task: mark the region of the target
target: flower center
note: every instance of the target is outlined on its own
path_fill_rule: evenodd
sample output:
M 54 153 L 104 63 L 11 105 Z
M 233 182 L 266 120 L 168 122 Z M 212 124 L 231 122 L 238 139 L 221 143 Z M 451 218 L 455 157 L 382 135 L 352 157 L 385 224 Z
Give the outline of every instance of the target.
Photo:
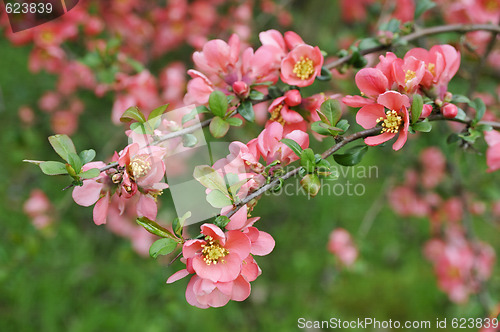
M 225 260 L 221 259 L 226 256 L 230 252 L 228 250 L 220 245 L 218 240 L 214 241 L 211 236 L 206 236 L 206 244 L 202 245 L 202 255 L 204 256 L 203 260 L 205 261 L 207 265 L 216 264 L 220 261 L 221 263 L 225 263 Z
M 435 76 L 435 64 L 433 63 L 429 63 L 427 66 L 427 68 L 432 75 Z
M 277 105 L 279 106 L 275 107 L 271 113 L 271 116 L 270 121 L 275 121 L 283 125 L 284 123 L 284 121 L 281 115 L 281 110 L 283 107 L 283 105 Z
M 151 167 L 150 163 L 145 159 L 148 157 L 142 156 L 138 156 L 133 159 L 130 163 L 130 169 L 133 176 L 134 180 L 147 174 Z
M 416 77 L 416 72 L 411 70 L 407 70 L 405 74 L 405 83 L 407 83 L 412 80 Z
M 313 61 L 306 57 L 305 58 L 302 56 L 299 61 L 295 63 L 293 70 L 293 72 L 296 76 L 302 80 L 306 80 L 310 78 L 314 71 Z
M 388 132 L 389 133 L 398 133 L 399 129 L 401 126 L 403 121 L 401 116 L 399 116 L 397 112 L 394 110 L 390 110 L 386 111 L 386 118 L 381 117 L 377 119 L 376 123 L 382 122 L 382 133 Z

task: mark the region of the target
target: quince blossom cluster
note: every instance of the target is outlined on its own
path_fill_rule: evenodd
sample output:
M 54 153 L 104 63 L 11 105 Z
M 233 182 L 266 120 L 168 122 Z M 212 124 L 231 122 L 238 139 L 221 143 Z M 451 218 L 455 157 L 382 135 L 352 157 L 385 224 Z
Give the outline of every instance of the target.
M 365 68 L 360 70 L 355 77 L 356 84 L 360 90 L 362 96 L 346 96 L 341 100 L 347 105 L 353 107 L 361 107 L 356 116 L 356 122 L 366 129 L 381 125 L 381 135 L 365 138 L 365 144 L 372 146 L 379 145 L 398 136 L 392 148 L 397 151 L 406 143 L 410 126 L 411 112 L 421 111 L 418 118 L 425 119 L 433 112 L 434 108 L 446 118 L 454 118 L 458 113 L 457 107 L 450 103 L 452 96 L 447 90 L 448 84 L 458 70 L 460 63 L 460 53 L 450 45 L 435 45 L 428 51 L 421 48 L 413 48 L 401 59 L 391 52 L 379 57 L 380 62 L 373 68 Z M 424 104 L 422 110 L 414 110 L 410 109 L 415 94 L 431 97 L 431 104 Z

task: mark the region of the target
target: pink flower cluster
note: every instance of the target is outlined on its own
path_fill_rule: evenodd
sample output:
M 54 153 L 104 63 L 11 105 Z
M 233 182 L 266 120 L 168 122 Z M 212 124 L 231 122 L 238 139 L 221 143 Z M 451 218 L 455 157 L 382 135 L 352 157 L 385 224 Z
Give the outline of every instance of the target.
M 364 68 L 356 74 L 355 80 L 362 96 L 346 96 L 341 100 L 347 105 L 353 107 L 361 107 L 356 116 L 356 121 L 367 130 L 379 124 L 383 127 L 380 135 L 366 138 L 365 142 L 369 145 L 377 145 L 385 142 L 399 135 L 393 146 L 394 151 L 401 149 L 407 139 L 411 111 L 409 109 L 414 94 L 426 94 L 435 96 L 434 103 L 445 117 L 454 118 L 458 111 L 456 106 L 448 102 L 452 99 L 451 93 L 447 92 L 448 83 L 456 73 L 460 65 L 460 53 L 450 45 L 438 45 L 432 47 L 429 51 L 419 48 L 413 48 L 401 59 L 389 51 L 385 56 L 380 56 L 380 62 L 373 68 Z M 419 118 L 425 118 L 430 115 L 433 110 L 432 105 L 426 103 Z
M 301 87 L 311 85 L 314 81 L 316 76 L 320 74 L 323 63 L 323 56 L 319 48 L 308 45 L 294 32 L 286 32 L 284 36 L 276 30 L 269 30 L 258 34 L 262 44 L 255 52 L 250 46 L 241 50 L 241 42 L 237 34 L 233 34 L 227 43 L 219 39 L 209 41 L 203 47 L 203 51 L 194 53 L 193 60 L 198 70 L 189 70 L 188 74 L 193 78 L 189 81 L 184 103 L 206 104 L 211 92 L 217 90 L 236 96 L 238 100 L 247 99 L 252 88 L 265 94 L 268 85 L 276 83 L 280 77 L 284 83 Z
M 495 252 L 491 246 L 482 242 L 472 243 L 466 240 L 463 232 L 453 228 L 449 228 L 445 240 L 437 238 L 429 240 L 425 245 L 424 252 L 428 260 L 432 262 L 435 272 L 437 276 L 440 289 L 447 293 L 451 301 L 458 303 L 465 303 L 468 299 L 469 295 L 477 293 L 482 283 L 486 281 L 491 275 L 495 260 Z
M 165 173 L 165 166 L 163 160 L 166 150 L 157 146 L 150 146 L 140 147 L 138 143 L 132 143 L 119 153 L 116 153 L 112 160 L 118 162 L 118 166 L 102 172 L 97 178 L 84 180 L 82 186 L 75 187 L 73 191 L 73 198 L 78 205 L 89 206 L 95 204 L 93 215 L 94 222 L 98 225 L 106 223 L 109 205 L 112 198 L 116 200 L 120 214 L 124 211 L 126 204 L 134 202 L 137 216 L 144 216 L 152 220 L 156 219 L 157 211 L 157 204 L 156 199 L 168 185 L 162 181 Z M 102 161 L 88 163 L 83 166 L 84 171 L 94 168 L 100 169 L 106 166 Z
M 186 268 L 175 273 L 166 282 L 171 283 L 194 273 L 187 286 L 186 297 L 188 303 L 199 308 L 217 307 L 224 306 L 229 300 L 244 301 L 250 294 L 251 289 L 250 282 L 255 280 L 262 273 L 252 255 L 263 256 L 269 254 L 273 249 L 275 244 L 274 239 L 268 233 L 257 230 L 253 225 L 259 218 L 247 218 L 247 206 L 244 206 L 232 216 L 224 231 L 213 224 L 203 224 L 200 229 L 204 239 L 189 240 L 184 243 L 182 252 L 183 256 L 182 261 L 186 264 Z

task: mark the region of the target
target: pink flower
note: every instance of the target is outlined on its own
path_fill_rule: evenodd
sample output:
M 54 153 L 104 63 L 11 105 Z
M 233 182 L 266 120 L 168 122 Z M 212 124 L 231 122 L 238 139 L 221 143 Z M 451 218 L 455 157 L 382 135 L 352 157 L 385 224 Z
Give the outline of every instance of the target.
M 384 72 L 376 68 L 363 68 L 356 74 L 355 78 L 356 84 L 360 90 L 362 95 L 368 98 L 364 98 L 360 96 L 347 96 L 342 99 L 342 102 L 347 105 L 353 107 L 362 107 L 366 105 L 375 103 L 378 96 L 386 92 L 389 88 L 389 81 Z
M 38 189 L 31 190 L 30 196 L 23 206 L 24 211 L 32 220 L 33 225 L 38 229 L 41 229 L 50 225 L 53 221 L 52 205 L 44 192 Z
M 421 82 L 426 72 L 426 67 L 424 62 L 419 60 L 412 56 L 405 56 L 404 59 L 396 59 L 393 63 L 393 76 L 398 85 L 400 86 L 405 93 L 414 93 L 418 90 L 420 82 Z
M 307 125 L 303 117 L 297 112 L 289 108 L 297 105 L 301 102 L 300 94 L 295 94 L 294 92 L 299 92 L 296 90 L 289 90 L 285 95 L 274 100 L 269 107 L 268 110 L 271 115 L 268 124 L 273 122 L 277 122 L 284 126 L 284 134 L 288 134 L 294 130 L 306 131 Z M 291 106 L 289 103 L 295 104 Z
M 290 85 L 295 85 L 301 87 L 309 86 L 315 81 L 316 76 L 320 75 L 324 59 L 322 54 L 319 48 L 304 44 L 296 46 L 282 61 L 281 66 L 281 80 Z
M 284 166 L 300 158 L 289 148 L 284 143 L 279 142 L 283 138 L 293 139 L 296 142 L 304 149 L 309 146 L 309 138 L 306 132 L 295 130 L 283 137 L 283 126 L 276 122 L 272 122 L 261 132 L 257 138 L 249 142 L 248 145 L 256 144 L 259 152 L 268 164 L 276 160 L 280 160 Z
M 377 104 L 364 105 L 358 112 L 356 116 L 356 122 L 366 129 L 372 128 L 381 122 L 382 126 L 382 133 L 376 136 L 365 138 L 365 144 L 372 146 L 377 145 L 385 142 L 393 138 L 399 133 L 398 138 L 393 145 L 393 149 L 397 151 L 402 148 L 407 139 L 409 124 L 409 114 L 407 109 L 410 105 L 408 97 L 397 92 L 393 91 L 389 91 L 380 95 L 377 99 Z M 388 110 L 384 111 L 386 107 Z
M 203 224 L 201 227 L 201 233 L 206 236 L 204 240 L 190 240 L 185 242 L 183 249 L 183 255 L 185 259 L 192 262 L 192 267 L 195 273 L 200 277 L 204 279 L 208 279 L 214 282 L 227 282 L 235 280 L 241 272 L 241 265 L 243 261 L 250 253 L 251 243 L 248 237 L 239 231 L 229 231 L 225 233 L 219 228 L 212 224 Z
M 341 228 L 337 228 L 330 233 L 328 245 L 328 250 L 333 254 L 337 256 L 341 264 L 348 266 L 352 266 L 358 256 L 358 251 L 353 242 L 351 235 L 346 230 Z
M 500 169 L 500 133 L 494 130 L 490 131 L 484 132 L 486 143 L 488 144 L 488 148 L 486 152 L 486 159 L 488 167 L 488 172 L 492 172 Z

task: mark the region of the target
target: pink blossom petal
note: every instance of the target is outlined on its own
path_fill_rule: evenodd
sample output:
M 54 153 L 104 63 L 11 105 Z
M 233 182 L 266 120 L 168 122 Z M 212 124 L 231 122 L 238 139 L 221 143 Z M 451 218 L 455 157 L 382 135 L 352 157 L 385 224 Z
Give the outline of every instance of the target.
M 223 264 L 214 264 L 208 265 L 203 259 L 202 255 L 197 255 L 192 259 L 193 268 L 198 276 L 204 279 L 208 279 L 214 282 L 219 281 L 222 273 L 219 266 Z M 230 255 L 226 256 L 227 257 Z
M 251 244 L 250 239 L 246 235 L 239 231 L 228 231 L 226 234 L 227 239 L 225 247 L 231 254 L 235 254 L 241 258 L 241 260 L 247 257 L 250 252 Z
M 371 105 L 367 105 L 363 107 L 357 112 L 356 117 L 356 122 L 364 128 L 367 129 L 372 128 L 377 125 L 377 120 L 381 117 L 385 119 L 386 115 L 384 111 L 384 106 L 377 104 L 373 104 Z
M 246 299 L 247 299 L 250 294 L 251 290 L 251 287 L 249 283 L 241 276 L 239 276 L 233 283 L 232 293 L 231 296 L 231 300 L 238 301 L 242 301 Z
M 387 132 L 376 136 L 374 136 L 368 137 L 364 139 L 365 143 L 370 146 L 375 146 L 383 143 L 393 138 L 396 134 Z
M 377 103 L 382 105 L 387 108 L 391 110 L 400 111 L 403 106 L 408 107 L 410 106 L 409 98 L 405 95 L 400 94 L 399 92 L 393 91 L 387 91 L 379 96 L 377 100 Z
M 342 98 L 342 102 L 346 105 L 352 107 L 362 107 L 366 105 L 375 103 L 375 101 L 371 99 L 366 98 L 359 96 L 351 96 L 349 95 Z
M 109 195 L 105 195 L 105 196 L 98 200 L 93 210 L 93 219 L 96 225 L 100 225 L 106 223 L 107 214 L 109 205 L 109 199 L 110 199 Z
M 200 308 L 205 309 L 210 307 L 208 305 L 204 305 L 198 302 L 196 294 L 194 292 L 194 286 L 200 278 L 199 277 L 195 275 L 190 280 L 187 286 L 185 294 L 187 302 L 191 305 Z
M 201 228 L 201 233 L 207 236 L 211 236 L 214 240 L 218 240 L 221 245 L 224 246 L 226 241 L 226 237 L 224 233 L 220 228 L 213 224 L 209 224 L 207 223 L 202 225 L 201 224 L 200 230 Z
M 259 234 L 257 241 L 253 242 L 252 241 L 251 254 L 261 256 L 268 255 L 274 249 L 275 243 L 275 242 L 272 236 L 266 232 L 260 231 Z
M 151 220 L 155 220 L 157 215 L 157 205 L 154 199 L 154 198 L 149 195 L 147 195 L 141 194 L 138 202 L 136 207 L 137 215 L 139 216 L 143 216 Z
M 181 279 L 187 276 L 190 273 L 186 270 L 188 269 L 183 269 L 179 271 L 178 271 L 170 276 L 167 280 L 166 283 L 169 284 Z
M 97 202 L 100 196 L 101 191 L 104 186 L 102 183 L 99 183 L 92 179 L 88 179 L 83 181 L 83 186 L 77 186 L 73 189 L 72 196 L 75 202 L 79 205 L 87 207 Z
M 242 206 L 237 212 L 230 217 L 230 221 L 226 226 L 226 230 L 240 230 L 245 226 L 247 219 L 248 210 L 247 205 Z
M 187 258 L 191 258 L 195 256 L 195 254 L 201 250 L 203 248 L 200 246 L 206 243 L 206 241 L 199 239 L 197 240 L 189 240 L 184 243 L 183 248 L 183 257 Z
M 357 85 L 361 92 L 369 96 L 377 96 L 385 92 L 389 87 L 388 79 L 380 70 L 373 68 L 363 68 L 356 74 L 355 79 Z

